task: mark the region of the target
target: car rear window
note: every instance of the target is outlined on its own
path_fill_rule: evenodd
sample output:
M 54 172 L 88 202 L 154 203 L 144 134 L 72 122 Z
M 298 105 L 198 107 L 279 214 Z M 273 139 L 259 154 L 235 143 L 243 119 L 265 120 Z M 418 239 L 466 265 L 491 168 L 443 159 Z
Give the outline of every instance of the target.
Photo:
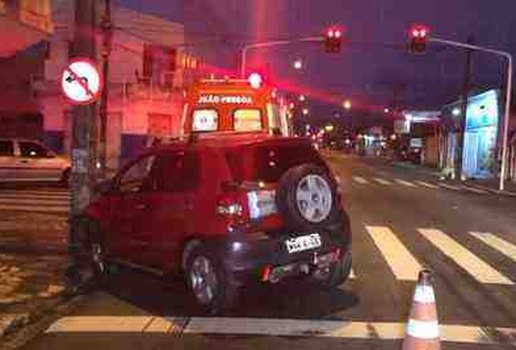
M 227 158 L 233 177 L 237 181 L 254 181 L 275 182 L 279 181 L 283 174 L 291 168 L 303 164 L 310 163 L 319 165 L 326 167 L 324 163 L 314 148 L 309 144 L 304 144 L 286 145 L 262 145 L 248 149 L 237 149 L 228 151 Z

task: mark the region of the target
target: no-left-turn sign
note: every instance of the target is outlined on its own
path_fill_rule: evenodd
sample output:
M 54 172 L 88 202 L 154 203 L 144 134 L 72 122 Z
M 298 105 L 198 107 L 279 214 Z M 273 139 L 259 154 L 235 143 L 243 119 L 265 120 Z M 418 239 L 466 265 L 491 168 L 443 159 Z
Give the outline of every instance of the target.
M 95 64 L 91 60 L 84 58 L 78 58 L 70 62 L 63 72 L 61 82 L 62 91 L 67 98 L 74 104 L 89 104 L 95 102 L 100 96 L 103 85 L 103 81 Z

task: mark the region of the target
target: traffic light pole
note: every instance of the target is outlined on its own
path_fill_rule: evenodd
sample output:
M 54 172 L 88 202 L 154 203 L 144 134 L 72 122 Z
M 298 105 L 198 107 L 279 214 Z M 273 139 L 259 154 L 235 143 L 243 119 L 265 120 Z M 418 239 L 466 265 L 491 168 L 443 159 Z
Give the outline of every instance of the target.
M 90 200 L 94 170 L 96 141 L 94 137 L 95 133 L 96 117 L 95 105 L 81 105 L 73 107 L 71 154 L 72 161 L 70 182 L 71 198 L 70 224 L 68 240 L 68 249 L 71 261 L 68 271 L 69 282 L 71 288 L 76 288 L 81 281 L 78 263 L 78 258 L 81 251 L 79 215 L 88 204 Z M 79 57 L 86 57 L 95 62 L 95 41 L 93 36 L 95 24 L 95 6 L 96 0 L 75 0 L 75 29 L 73 51 L 70 58 Z
M 291 40 L 272 41 L 262 42 L 247 45 L 242 49 L 241 54 L 241 60 L 240 75 L 242 79 L 245 79 L 246 72 L 247 56 L 248 51 L 252 49 L 265 48 L 275 47 L 280 46 L 290 45 L 294 43 L 305 42 L 323 42 L 325 37 L 305 37 L 302 38 Z
M 99 157 L 100 169 L 102 178 L 106 178 L 107 156 L 107 129 L 108 109 L 109 87 L 109 61 L 112 45 L 112 32 L 111 11 L 110 0 L 105 0 L 105 7 L 103 16 L 101 21 L 102 37 L 102 52 L 103 62 L 102 73 L 105 82 L 101 97 L 99 115 L 100 113 Z
M 508 161 L 507 157 L 508 149 L 508 132 L 509 124 L 512 89 L 513 62 L 512 55 L 507 52 L 470 44 L 447 40 L 429 36 L 428 41 L 456 47 L 485 52 L 497 55 L 506 58 L 508 63 L 507 67 L 505 108 L 502 137 L 502 154 L 499 186 L 499 190 L 503 191 L 505 187 L 505 178 L 508 166 Z

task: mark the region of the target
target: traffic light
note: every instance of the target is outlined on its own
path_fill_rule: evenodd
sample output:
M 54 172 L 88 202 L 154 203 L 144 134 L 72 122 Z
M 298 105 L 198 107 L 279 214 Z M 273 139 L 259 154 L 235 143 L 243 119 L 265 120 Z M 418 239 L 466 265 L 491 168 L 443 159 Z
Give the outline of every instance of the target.
M 423 25 L 415 25 L 410 28 L 409 35 L 409 48 L 411 52 L 416 53 L 421 53 L 425 52 L 427 39 L 429 33 L 429 29 Z
M 342 30 L 338 28 L 333 27 L 328 29 L 325 35 L 325 51 L 328 53 L 339 53 L 341 48 L 343 34 Z

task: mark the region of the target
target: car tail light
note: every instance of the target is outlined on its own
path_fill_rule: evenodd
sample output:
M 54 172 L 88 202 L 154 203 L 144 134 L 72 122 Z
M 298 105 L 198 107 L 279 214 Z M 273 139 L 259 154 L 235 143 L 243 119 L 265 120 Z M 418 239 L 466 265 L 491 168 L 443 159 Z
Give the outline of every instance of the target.
M 249 210 L 249 215 L 251 219 L 258 219 L 277 213 L 277 208 L 275 198 L 276 195 L 275 190 L 267 190 L 258 190 L 248 191 L 247 195 Z

